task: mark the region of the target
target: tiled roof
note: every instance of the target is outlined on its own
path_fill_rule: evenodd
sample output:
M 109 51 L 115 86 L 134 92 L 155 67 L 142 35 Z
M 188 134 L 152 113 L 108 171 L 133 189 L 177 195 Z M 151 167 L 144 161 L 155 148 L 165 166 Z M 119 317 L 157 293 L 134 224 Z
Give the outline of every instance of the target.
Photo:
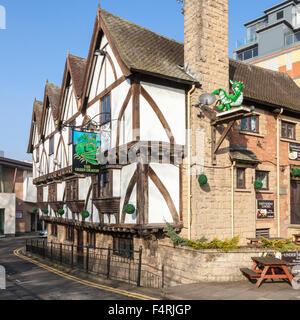
M 177 66 L 184 66 L 184 45 L 181 43 L 153 32 L 140 26 L 125 20 L 101 9 L 100 14 L 108 30 L 123 61 L 129 69 L 145 72 L 168 78 L 179 79 L 194 82 L 196 81 Z M 266 103 L 278 106 L 282 106 L 294 110 L 300 111 L 300 89 L 295 83 L 287 74 L 266 69 L 229 59 L 230 79 L 236 81 L 243 81 L 245 85 L 244 92 L 245 98 L 252 99 L 262 103 Z
M 268 103 L 273 105 L 285 107 L 294 110 L 300 111 L 300 89 L 296 84 L 286 73 L 274 71 L 230 59 L 230 79 L 234 81 L 243 81 L 245 86 L 243 91 L 246 98 Z
M 137 70 L 151 73 L 169 78 L 187 80 L 185 81 L 195 82 L 192 78 L 179 68 L 178 65 L 183 66 L 183 47 L 182 43 L 160 35 L 140 26 L 116 16 L 101 9 L 100 14 L 114 41 L 121 58 L 130 70 Z
M 75 93 L 77 97 L 81 96 L 83 87 L 84 75 L 87 63 L 87 60 L 83 58 L 79 57 L 69 54 L 68 56 L 70 68 L 70 71 L 74 87 Z
M 54 120 L 57 120 L 59 104 L 60 100 L 61 88 L 51 83 L 48 83 L 47 81 L 46 88 L 47 92 L 51 108 L 52 109 L 52 113 Z
M 253 152 L 246 147 L 235 145 L 230 145 L 230 156 L 232 160 L 233 161 L 249 163 L 257 164 L 261 162 L 260 161 Z
M 33 111 L 35 115 L 37 129 L 39 133 L 40 130 L 41 120 L 42 116 L 43 106 L 43 102 L 36 100 L 35 101 L 33 107 Z

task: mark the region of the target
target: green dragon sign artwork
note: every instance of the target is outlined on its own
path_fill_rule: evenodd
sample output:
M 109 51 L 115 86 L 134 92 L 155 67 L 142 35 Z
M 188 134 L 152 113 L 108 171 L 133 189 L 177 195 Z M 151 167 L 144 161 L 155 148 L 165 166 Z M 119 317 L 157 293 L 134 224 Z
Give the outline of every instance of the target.
M 99 170 L 98 166 L 99 166 L 97 159 L 96 160 L 97 151 L 100 146 L 100 138 L 99 134 L 85 132 L 73 131 L 73 171 L 78 172 L 85 173 L 83 172 L 90 173 L 97 173 Z
M 215 90 L 212 94 L 214 95 L 218 95 L 219 96 L 219 100 L 217 101 L 216 106 L 217 106 L 219 111 L 221 111 L 225 108 L 226 110 L 230 110 L 232 106 L 233 107 L 238 107 L 242 105 L 243 101 L 243 94 L 242 90 L 244 86 L 243 82 L 238 82 L 236 81 L 234 82 L 230 80 L 232 87 L 233 94 L 229 94 L 223 89 L 219 89 Z

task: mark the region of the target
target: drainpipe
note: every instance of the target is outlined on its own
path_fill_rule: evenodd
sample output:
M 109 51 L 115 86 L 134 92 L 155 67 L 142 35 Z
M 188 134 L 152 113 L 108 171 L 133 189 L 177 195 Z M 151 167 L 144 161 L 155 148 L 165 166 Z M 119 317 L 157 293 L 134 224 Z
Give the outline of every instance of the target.
M 282 109 L 281 107 L 280 112 L 277 117 L 277 226 L 278 228 L 277 233 L 279 238 L 280 236 L 280 198 L 279 192 L 280 194 L 280 184 L 279 186 L 280 181 L 279 177 L 280 171 L 280 159 L 279 155 L 280 147 L 280 130 L 279 132 L 280 117 L 283 112 L 283 107 Z
M 233 161 L 231 168 L 232 179 L 231 188 L 231 219 L 232 235 L 232 239 L 234 236 L 234 169 L 236 162 L 237 161 Z
M 191 191 L 191 149 L 190 151 L 191 145 L 191 95 L 195 90 L 195 86 L 194 84 L 189 92 L 188 90 L 187 101 L 187 129 L 188 129 L 187 134 L 187 142 L 188 162 L 188 168 L 187 172 L 188 176 L 188 205 L 187 209 L 188 215 L 188 239 L 191 240 L 191 196 L 192 198 Z

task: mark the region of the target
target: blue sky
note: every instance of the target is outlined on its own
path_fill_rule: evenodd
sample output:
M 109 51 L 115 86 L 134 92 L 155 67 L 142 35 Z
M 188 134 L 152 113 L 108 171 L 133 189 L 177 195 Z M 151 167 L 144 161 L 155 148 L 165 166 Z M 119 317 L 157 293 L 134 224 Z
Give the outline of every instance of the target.
M 42 101 L 46 79 L 55 84 L 61 86 L 67 49 L 72 54 L 87 58 L 96 12 L 99 0 L 53 0 L 49 1 L 33 0 L 0 0 L 0 6 L 4 6 L 6 10 L 6 29 L 0 31 L 0 150 L 4 151 L 6 157 L 21 160 L 31 160 L 31 155 L 26 155 L 34 97 Z M 176 0 L 100 0 L 102 8 L 124 18 L 175 40 L 183 42 L 183 17 L 180 6 Z M 244 23 L 261 15 L 265 9 L 282 1 L 278 0 L 253 0 L 249 1 L 229 0 L 229 52 L 231 57 L 236 40 L 246 37 Z

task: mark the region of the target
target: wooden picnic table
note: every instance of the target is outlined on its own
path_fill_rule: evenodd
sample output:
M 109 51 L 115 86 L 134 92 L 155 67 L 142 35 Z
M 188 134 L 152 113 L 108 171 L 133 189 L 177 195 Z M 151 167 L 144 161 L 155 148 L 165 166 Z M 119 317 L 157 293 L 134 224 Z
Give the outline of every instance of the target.
M 291 273 L 288 271 L 287 266 L 289 262 L 273 257 L 251 257 L 253 264 L 252 269 L 246 268 L 242 268 L 240 269 L 243 274 L 249 278 L 249 280 L 254 279 L 258 279 L 256 284 L 258 288 L 261 284 L 264 279 L 272 279 L 272 281 L 275 279 L 288 279 L 291 285 L 292 283 L 293 277 Z
M 251 244 L 257 244 L 262 240 L 259 238 L 247 238 L 247 240 L 251 241 L 247 244 L 253 245 Z M 281 240 L 284 238 L 278 237 L 273 237 L 269 238 L 266 239 L 270 240 Z

